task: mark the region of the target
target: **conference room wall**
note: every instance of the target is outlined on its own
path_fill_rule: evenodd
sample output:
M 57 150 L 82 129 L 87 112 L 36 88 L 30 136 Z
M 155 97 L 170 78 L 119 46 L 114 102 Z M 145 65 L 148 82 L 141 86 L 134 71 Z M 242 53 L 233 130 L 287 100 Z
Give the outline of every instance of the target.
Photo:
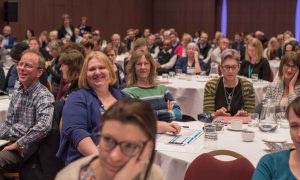
M 66 13 L 70 14 L 73 20 L 73 25 L 78 25 L 80 21 L 80 16 L 87 16 L 89 23 L 95 29 L 100 29 L 103 37 L 109 40 L 112 33 L 119 32 L 124 36 L 127 29 L 131 27 L 136 27 L 142 29 L 148 27 L 156 32 L 163 27 L 169 28 L 173 27 L 180 33 L 187 32 L 192 34 L 197 30 L 204 30 L 209 33 L 210 38 L 216 30 L 220 30 L 222 0 L 123 0 L 46 0 L 19 0 L 19 15 L 18 22 L 10 22 L 14 34 L 17 35 L 18 40 L 23 40 L 25 29 L 30 27 L 38 33 L 45 29 L 50 30 L 57 29 L 62 25 L 61 14 Z M 246 31 L 254 31 L 258 29 L 262 30 L 269 36 L 275 35 L 286 30 L 290 30 L 294 33 L 294 20 L 296 4 L 296 0 L 267 0 L 263 1 L 259 0 L 227 0 L 228 10 L 228 20 L 227 33 L 228 37 L 232 38 L 235 32 Z M 0 23 L 4 26 L 3 16 L 2 12 L 0 15 Z M 0 0 L 0 8 L 3 12 L 3 5 L 4 0 Z

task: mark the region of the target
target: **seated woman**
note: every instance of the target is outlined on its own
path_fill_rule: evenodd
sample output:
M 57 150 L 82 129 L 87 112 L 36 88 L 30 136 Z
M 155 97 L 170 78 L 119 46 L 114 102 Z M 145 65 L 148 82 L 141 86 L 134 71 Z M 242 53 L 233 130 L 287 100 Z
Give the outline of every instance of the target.
M 262 44 L 260 40 L 255 38 L 251 38 L 247 45 L 246 56 L 246 60 L 242 61 L 242 63 L 239 71 L 239 75 L 240 75 L 250 78 L 252 77 L 252 74 L 258 74 L 258 78 L 261 79 L 268 81 L 273 81 L 272 77 L 273 77 L 268 60 L 264 58 L 263 57 L 263 48 Z
M 218 116 L 245 116 L 249 113 L 254 112 L 255 105 L 255 101 L 254 90 L 251 82 L 247 81 L 246 79 L 237 77 L 238 72 L 240 67 L 240 56 L 239 52 L 233 49 L 227 49 L 223 51 L 221 58 L 221 64 L 220 69 L 223 75 L 222 77 L 210 80 L 206 83 L 204 95 L 204 113 L 210 113 L 212 119 Z
M 290 103 L 288 107 L 286 112 L 290 127 L 290 132 L 291 138 L 295 147 L 295 149 L 286 150 L 275 153 L 268 154 L 262 157 L 259 162 L 253 175 L 252 180 L 258 180 L 265 179 L 263 180 L 280 179 L 300 179 L 300 132 L 300 97 L 298 97 Z
M 55 180 L 61 180 L 68 179 L 72 180 L 85 179 L 98 179 L 102 180 L 109 179 L 119 180 L 132 179 L 140 180 L 145 179 L 162 180 L 164 177 L 161 169 L 156 165 L 153 162 L 155 151 L 156 127 L 157 123 L 156 118 L 152 112 L 151 105 L 140 100 L 124 98 L 115 104 L 104 113 L 98 134 L 99 138 L 98 153 L 81 159 L 71 164 L 57 174 Z
M 189 73 L 188 70 L 188 68 L 195 68 L 195 72 L 196 74 L 200 74 L 201 73 L 201 69 L 200 62 L 201 64 L 199 57 L 199 50 L 198 46 L 194 43 L 190 43 L 187 45 L 186 52 L 186 57 L 182 57 L 179 59 L 178 59 L 176 64 L 175 69 L 181 69 L 183 73 Z
M 284 111 L 290 102 L 291 102 L 298 96 L 300 96 L 300 79 L 299 75 L 300 63 L 300 55 L 299 55 L 295 52 L 287 52 L 282 58 L 279 68 L 279 74 L 278 72 L 279 81 L 274 82 L 268 86 L 263 102 L 267 99 L 272 99 L 275 104 L 280 107 L 281 111 Z
M 84 60 L 82 53 L 77 50 L 73 49 L 68 49 L 62 53 L 59 59 L 60 68 L 62 75 L 62 77 L 60 81 L 60 87 L 59 87 L 57 95 L 56 100 L 67 97 L 71 92 L 78 89 L 78 80 L 82 67 Z
M 62 126 L 60 146 L 56 155 L 67 164 L 84 156 L 88 156 L 97 152 L 97 146 L 98 142 L 97 131 L 98 124 L 102 121 L 102 116 L 105 111 L 116 102 L 127 95 L 119 90 L 112 87 L 112 86 L 116 81 L 116 76 L 113 70 L 113 68 L 109 59 L 106 55 L 100 52 L 96 52 L 92 51 L 85 59 L 83 65 L 79 78 L 79 82 L 78 85 L 81 89 L 70 94 L 65 103 L 62 115 Z M 180 127 L 176 124 L 168 123 L 158 123 L 157 131 L 158 133 L 171 132 L 176 134 L 180 131 Z
M 147 101 L 152 104 L 154 110 L 155 110 L 159 120 L 168 122 L 176 120 L 182 120 L 182 115 L 181 110 L 172 96 L 168 90 L 164 85 L 159 84 L 156 80 L 156 68 L 155 63 L 150 53 L 142 51 L 143 50 L 139 50 L 134 52 L 128 64 L 126 69 L 127 77 L 127 82 L 128 88 L 123 89 L 123 91 L 132 97 L 140 99 Z
M 126 87 L 125 73 L 124 70 L 121 65 L 117 64 L 116 61 L 117 54 L 116 51 L 110 43 L 103 51 L 108 57 L 110 59 L 113 66 L 114 71 L 116 74 L 117 80 L 113 87 L 120 89 L 122 89 Z

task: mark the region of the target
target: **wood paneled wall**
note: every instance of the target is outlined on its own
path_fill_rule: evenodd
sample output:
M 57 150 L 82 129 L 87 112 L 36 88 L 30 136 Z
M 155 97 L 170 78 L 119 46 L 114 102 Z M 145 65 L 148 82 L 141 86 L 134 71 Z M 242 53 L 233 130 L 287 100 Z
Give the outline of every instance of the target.
M 205 30 L 211 38 L 215 31 L 220 29 L 220 21 L 222 0 L 19 0 L 19 18 L 18 22 L 11 22 L 10 24 L 19 41 L 23 39 L 26 28 L 30 27 L 35 30 L 37 36 L 43 29 L 50 30 L 57 29 L 62 25 L 61 16 L 64 12 L 70 14 L 73 20 L 73 25 L 78 25 L 81 16 L 87 16 L 89 24 L 95 29 L 100 29 L 103 37 L 109 39 L 112 34 L 117 32 L 124 36 L 127 29 L 132 27 L 142 29 L 147 27 L 156 32 L 163 28 L 174 28 L 180 33 L 187 32 L 193 34 L 198 30 Z M 228 8 L 228 27 L 227 32 L 228 37 L 232 38 L 235 32 L 262 30 L 269 36 L 288 30 L 294 31 L 294 20 L 296 4 L 296 0 L 232 0 L 227 0 Z M 4 0 L 0 0 L 0 10 L 2 10 L 0 17 L 0 23 L 4 26 L 3 15 L 3 4 Z

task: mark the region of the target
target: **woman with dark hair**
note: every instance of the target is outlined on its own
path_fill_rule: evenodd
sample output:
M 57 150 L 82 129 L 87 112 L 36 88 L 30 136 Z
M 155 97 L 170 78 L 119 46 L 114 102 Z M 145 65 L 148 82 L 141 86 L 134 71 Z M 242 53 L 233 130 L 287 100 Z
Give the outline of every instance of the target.
M 69 50 L 62 52 L 60 58 L 59 57 L 60 70 L 62 74 L 62 77 L 60 81 L 60 86 L 57 93 L 56 100 L 58 100 L 62 98 L 64 98 L 68 95 L 73 91 L 78 89 L 78 81 L 84 60 L 82 53 L 74 49 L 69 49 Z
M 265 179 L 263 180 L 280 179 L 300 179 L 300 97 L 298 97 L 288 105 L 286 112 L 289 123 L 290 129 L 290 135 L 293 142 L 295 148 L 274 153 L 267 154 L 261 158 L 257 166 L 252 178 L 254 180 L 258 180 Z
M 29 38 L 30 40 L 33 36 L 34 38 L 34 34 L 35 35 L 33 30 L 29 28 L 29 30 L 28 28 L 25 32 L 25 39 L 22 41 L 28 44 L 29 42 Z
M 62 17 L 63 24 L 59 30 L 58 31 L 58 38 L 60 39 L 64 38 L 65 39 L 71 40 L 71 41 L 75 42 L 75 37 L 74 28 L 71 24 L 71 17 L 67 14 L 63 14 Z
M 65 179 L 95 179 L 104 180 L 108 179 L 121 180 L 126 179 L 133 180 L 160 180 L 164 179 L 162 171 L 158 166 L 153 164 L 157 122 L 150 104 L 144 102 L 140 100 L 124 98 L 115 104 L 104 113 L 98 134 L 99 136 L 98 154 L 92 155 L 79 160 L 71 164 L 64 169 L 57 175 L 56 180 Z
M 222 77 L 210 80 L 206 83 L 204 93 L 204 112 L 210 114 L 212 119 L 218 116 L 246 116 L 250 113 L 254 112 L 255 102 L 254 90 L 251 82 L 243 78 L 237 77 L 240 67 L 240 53 L 233 49 L 227 49 L 222 52 L 221 58 L 221 62 L 220 69 L 223 75 Z
M 126 82 L 124 69 L 120 65 L 116 63 L 116 59 L 117 55 L 116 50 L 112 45 L 108 45 L 103 51 L 108 57 L 110 59 L 113 66 L 114 71 L 116 74 L 117 80 L 113 87 L 120 89 L 122 89 L 126 87 Z
M 278 76 L 280 80 L 272 83 L 268 87 L 263 101 L 266 101 L 266 99 L 272 99 L 275 104 L 280 107 L 281 110 L 284 110 L 288 105 L 291 102 L 298 96 L 300 96 L 300 79 L 299 75 L 300 63 L 300 55 L 295 52 L 287 52 L 282 58 L 281 62 L 280 63 Z

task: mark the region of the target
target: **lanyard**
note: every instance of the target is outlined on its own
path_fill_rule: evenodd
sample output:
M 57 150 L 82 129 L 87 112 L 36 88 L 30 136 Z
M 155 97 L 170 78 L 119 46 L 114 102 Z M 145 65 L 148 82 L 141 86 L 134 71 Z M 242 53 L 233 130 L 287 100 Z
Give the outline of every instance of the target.
M 250 63 L 249 65 L 248 68 L 248 78 L 251 78 L 252 74 L 255 64 L 254 64 L 252 68 Z

